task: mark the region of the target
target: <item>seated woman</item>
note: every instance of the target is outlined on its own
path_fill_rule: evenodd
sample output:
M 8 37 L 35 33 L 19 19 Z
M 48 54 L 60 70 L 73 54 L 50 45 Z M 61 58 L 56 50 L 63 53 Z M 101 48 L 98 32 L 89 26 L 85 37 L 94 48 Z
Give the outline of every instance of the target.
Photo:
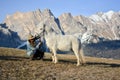
M 42 44 L 42 43 L 39 36 L 35 37 L 34 36 L 30 34 L 28 38 L 27 45 L 27 54 L 30 58 L 30 60 L 41 59 L 43 59 L 44 55 L 44 53 L 41 49 L 40 51 L 40 48 Z

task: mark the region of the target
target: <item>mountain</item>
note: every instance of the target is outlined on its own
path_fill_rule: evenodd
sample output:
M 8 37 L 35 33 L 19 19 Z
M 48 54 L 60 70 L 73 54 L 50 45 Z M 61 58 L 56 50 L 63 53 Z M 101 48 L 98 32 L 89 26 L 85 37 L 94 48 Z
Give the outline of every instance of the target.
M 17 32 L 14 32 L 7 28 L 6 25 L 7 24 L 0 24 L 0 47 L 14 47 L 14 48 L 21 44 L 21 40 L 22 41 L 17 34 Z
M 110 11 L 106 13 L 101 13 L 101 12 L 96 14 L 89 17 L 90 18 L 93 25 L 92 27 L 96 27 L 96 32 L 98 36 L 103 37 L 110 40 L 119 40 L 120 38 L 120 22 L 119 24 L 120 18 L 120 12 L 116 12 Z M 95 31 L 95 28 L 91 28 L 94 29 Z
M 82 35 L 85 31 L 86 33 L 86 29 L 82 23 L 81 25 L 81 22 L 76 21 L 73 16 L 69 13 L 66 13 L 62 14 L 62 15 L 58 17 L 60 24 L 60 25 L 63 30 L 65 34 L 71 34 L 82 33 Z
M 52 13 L 49 9 L 45 9 L 42 13 L 39 8 L 38 10 L 31 12 L 24 13 L 18 12 L 14 13 L 16 14 L 11 15 L 7 15 L 7 16 L 4 22 L 5 23 L 7 24 L 8 28 L 9 29 L 18 33 L 18 34 L 22 40 L 26 40 L 29 33 L 32 32 L 30 33 L 34 34 L 36 33 L 37 25 L 41 26 L 43 25 L 39 25 L 43 23 L 44 23 L 50 26 L 55 26 L 53 27 L 57 30 L 55 31 L 59 31 L 58 25 L 57 24 L 55 20 L 55 18 Z
M 17 32 L 17 35 L 21 38 L 19 39 L 24 41 L 27 40 L 27 37 L 29 33 L 32 33 L 34 35 L 40 32 L 40 28 L 45 24 L 47 25 L 47 27 L 54 29 L 55 32 L 59 34 L 71 34 L 76 36 L 80 38 L 83 42 L 86 41 L 88 43 L 94 42 L 96 43 L 101 41 L 112 40 L 120 40 L 120 12 L 118 12 L 110 11 L 105 13 L 101 12 L 94 14 L 88 17 L 81 15 L 76 16 L 72 16 L 71 13 L 65 13 L 61 14 L 58 18 L 54 17 L 53 13 L 48 9 L 46 9 L 42 11 L 39 8 L 38 10 L 30 12 L 23 13 L 21 12 L 17 12 L 12 15 L 7 15 L 4 22 L 9 30 L 14 31 L 12 32 Z

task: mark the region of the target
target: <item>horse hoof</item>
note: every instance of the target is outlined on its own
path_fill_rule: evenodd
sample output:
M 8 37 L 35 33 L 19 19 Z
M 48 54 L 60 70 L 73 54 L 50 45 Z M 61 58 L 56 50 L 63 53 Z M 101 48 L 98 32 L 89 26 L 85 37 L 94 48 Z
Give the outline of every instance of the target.
M 54 62 L 55 64 L 59 62 Z
M 80 64 L 77 64 L 77 66 L 80 66 Z

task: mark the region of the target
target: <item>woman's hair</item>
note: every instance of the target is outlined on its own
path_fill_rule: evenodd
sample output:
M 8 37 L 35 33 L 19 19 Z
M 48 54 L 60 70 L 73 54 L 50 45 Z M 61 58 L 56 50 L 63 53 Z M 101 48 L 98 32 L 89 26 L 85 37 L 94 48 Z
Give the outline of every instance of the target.
M 36 46 L 35 41 L 35 39 L 31 39 L 29 40 L 28 40 L 31 46 L 35 47 Z

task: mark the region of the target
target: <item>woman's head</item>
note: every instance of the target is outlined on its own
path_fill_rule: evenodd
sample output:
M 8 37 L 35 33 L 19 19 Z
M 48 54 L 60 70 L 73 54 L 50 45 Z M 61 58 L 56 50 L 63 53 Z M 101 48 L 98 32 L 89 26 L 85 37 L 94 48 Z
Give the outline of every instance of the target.
M 31 40 L 35 38 L 33 35 L 29 34 L 28 36 L 28 40 Z
M 28 37 L 28 40 L 30 44 L 34 47 L 35 45 L 35 37 L 34 36 L 30 34 Z

